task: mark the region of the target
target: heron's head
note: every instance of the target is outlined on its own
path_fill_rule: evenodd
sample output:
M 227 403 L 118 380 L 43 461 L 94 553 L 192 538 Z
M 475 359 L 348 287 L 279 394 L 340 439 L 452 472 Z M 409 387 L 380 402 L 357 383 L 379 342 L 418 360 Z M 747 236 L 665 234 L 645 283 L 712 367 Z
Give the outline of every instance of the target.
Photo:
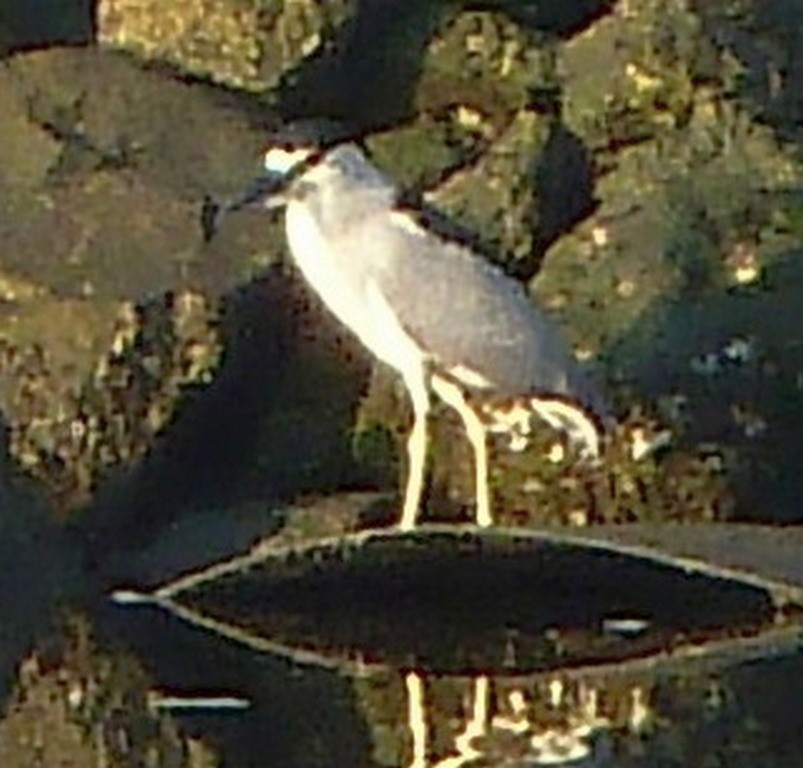
M 302 180 L 324 175 L 322 169 L 326 167 L 328 157 L 335 148 L 353 142 L 353 136 L 342 124 L 324 120 L 306 120 L 285 124 L 270 136 L 262 158 L 263 171 L 260 177 L 268 192 L 262 195 L 262 204 L 268 208 L 280 207 L 293 198 L 293 189 L 302 186 Z
M 291 200 L 301 198 L 306 192 L 347 179 L 353 179 L 372 173 L 378 174 L 367 158 L 354 134 L 340 124 L 319 120 L 307 120 L 288 124 L 273 133 L 263 154 L 262 164 L 263 168 L 242 194 L 225 203 L 211 206 L 204 214 L 204 229 L 207 237 L 211 237 L 226 214 L 245 208 L 276 209 L 286 206 Z

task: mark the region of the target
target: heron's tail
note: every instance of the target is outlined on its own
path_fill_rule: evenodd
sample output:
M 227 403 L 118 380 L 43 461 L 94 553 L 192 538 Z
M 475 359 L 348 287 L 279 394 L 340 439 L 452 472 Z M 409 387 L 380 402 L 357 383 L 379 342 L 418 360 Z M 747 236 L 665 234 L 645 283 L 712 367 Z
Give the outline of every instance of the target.
M 489 418 L 488 428 L 490 432 L 503 433 L 510 437 L 510 446 L 512 450 L 521 450 L 525 448 L 533 431 L 533 416 L 545 423 L 551 428 L 567 436 L 569 440 L 578 450 L 583 459 L 593 462 L 599 458 L 603 428 L 594 413 L 574 402 L 558 397 L 537 396 L 520 399 L 508 407 L 488 409 L 486 413 Z
M 588 411 L 577 404 L 558 398 L 550 398 L 532 397 L 529 402 L 532 411 L 552 428 L 567 435 L 571 443 L 576 446 L 583 458 L 591 461 L 599 459 L 602 428 L 594 416 Z

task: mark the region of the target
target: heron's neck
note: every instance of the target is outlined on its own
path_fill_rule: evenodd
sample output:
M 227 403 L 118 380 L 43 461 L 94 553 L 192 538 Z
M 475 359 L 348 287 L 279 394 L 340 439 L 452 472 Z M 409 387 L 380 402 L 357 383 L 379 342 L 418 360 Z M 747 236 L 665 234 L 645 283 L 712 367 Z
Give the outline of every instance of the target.
M 392 189 L 380 188 L 371 188 L 363 190 L 346 189 L 338 184 L 325 189 L 320 189 L 298 200 L 290 200 L 287 210 L 288 237 L 292 237 L 288 229 L 302 226 L 315 226 L 320 234 L 327 240 L 336 240 L 341 238 L 354 227 L 359 227 L 369 218 L 379 212 L 392 208 L 395 197 Z
M 304 201 L 291 201 L 286 208 L 285 222 L 288 245 L 294 261 L 304 278 L 335 316 L 348 326 L 354 328 L 365 344 L 371 346 L 368 340 L 359 332 L 362 327 L 359 315 L 363 302 L 362 294 L 363 281 L 351 273 L 349 261 L 353 254 L 351 249 L 341 247 L 326 235 L 313 209 Z
M 308 200 L 289 200 L 285 212 L 285 228 L 288 245 L 292 254 L 303 270 L 306 262 L 312 263 L 316 253 L 319 255 L 328 250 L 326 239 L 321 222 L 321 217 L 317 215 L 315 209 Z

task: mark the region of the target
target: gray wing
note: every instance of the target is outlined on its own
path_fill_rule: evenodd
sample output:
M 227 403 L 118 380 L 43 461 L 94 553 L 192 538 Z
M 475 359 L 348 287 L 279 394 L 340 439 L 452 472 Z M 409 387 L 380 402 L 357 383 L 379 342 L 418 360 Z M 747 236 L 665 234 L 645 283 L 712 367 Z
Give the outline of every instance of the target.
M 374 255 L 372 272 L 380 291 L 397 314 L 403 326 L 431 355 L 436 363 L 446 369 L 457 367 L 468 369 L 487 379 L 500 394 L 548 393 L 567 396 L 595 409 L 598 398 L 593 386 L 575 360 L 571 350 L 554 324 L 525 293 L 523 286 L 464 246 L 431 233 L 401 212 L 394 212 L 390 218 L 363 223 L 374 243 L 382 243 L 382 253 Z

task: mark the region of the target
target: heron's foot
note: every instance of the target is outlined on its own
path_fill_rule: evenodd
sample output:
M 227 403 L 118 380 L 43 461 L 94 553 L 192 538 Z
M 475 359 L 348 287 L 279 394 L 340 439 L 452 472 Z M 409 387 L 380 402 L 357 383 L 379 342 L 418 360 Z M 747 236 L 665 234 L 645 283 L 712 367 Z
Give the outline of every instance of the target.
M 408 532 L 415 529 L 417 527 L 418 507 L 410 508 L 405 507 L 403 511 L 401 519 L 399 523 L 399 530 L 402 532 Z
M 490 509 L 484 506 L 479 506 L 475 516 L 476 525 L 481 528 L 487 528 L 493 526 L 493 518 Z

